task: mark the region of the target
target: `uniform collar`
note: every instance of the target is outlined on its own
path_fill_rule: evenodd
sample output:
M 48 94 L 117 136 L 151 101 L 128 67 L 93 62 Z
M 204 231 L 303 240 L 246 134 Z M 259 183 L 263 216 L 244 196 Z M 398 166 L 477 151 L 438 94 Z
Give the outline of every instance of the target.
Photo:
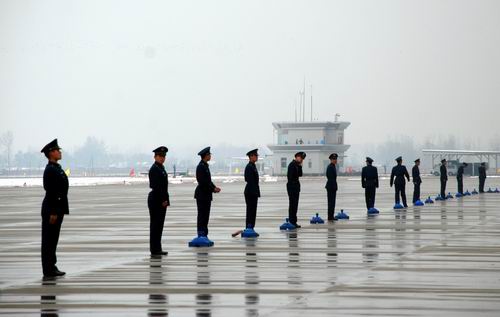
M 153 163 L 159 167 L 162 167 L 163 169 L 164 165 L 160 163 L 159 163 L 156 161 Z
M 60 164 L 56 162 L 48 161 L 48 164 L 46 165 L 54 165 L 52 166 L 60 167 L 61 165 Z

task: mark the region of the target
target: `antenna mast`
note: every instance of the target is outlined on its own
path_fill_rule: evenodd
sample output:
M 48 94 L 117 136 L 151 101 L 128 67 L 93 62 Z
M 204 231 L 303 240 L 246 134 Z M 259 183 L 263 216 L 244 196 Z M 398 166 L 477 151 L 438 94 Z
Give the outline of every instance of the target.
M 305 111 L 306 107 L 306 103 L 305 88 L 305 77 L 304 75 L 303 88 L 302 94 L 303 98 L 303 120 L 301 121 L 305 122 L 305 117 L 306 113 Z
M 294 102 L 295 114 L 295 122 L 297 122 L 297 101 L 295 98 Z
M 313 98 L 312 89 L 312 85 L 310 86 L 311 94 L 310 108 L 310 112 L 311 122 L 313 121 Z

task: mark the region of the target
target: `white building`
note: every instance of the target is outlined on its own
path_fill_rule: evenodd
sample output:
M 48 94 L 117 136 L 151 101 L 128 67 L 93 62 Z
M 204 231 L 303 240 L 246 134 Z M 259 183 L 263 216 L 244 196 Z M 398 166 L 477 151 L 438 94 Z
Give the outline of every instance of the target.
M 286 175 L 288 165 L 294 158 L 295 152 L 304 151 L 307 155 L 303 165 L 303 171 L 305 175 L 323 175 L 329 162 L 329 155 L 336 152 L 339 156 L 338 169 L 342 169 L 343 160 L 346 152 L 350 145 L 344 144 L 344 131 L 350 124 L 350 122 L 335 121 L 317 122 L 274 122 L 274 144 L 268 145 L 269 149 L 273 152 L 272 159 L 272 166 L 275 175 Z

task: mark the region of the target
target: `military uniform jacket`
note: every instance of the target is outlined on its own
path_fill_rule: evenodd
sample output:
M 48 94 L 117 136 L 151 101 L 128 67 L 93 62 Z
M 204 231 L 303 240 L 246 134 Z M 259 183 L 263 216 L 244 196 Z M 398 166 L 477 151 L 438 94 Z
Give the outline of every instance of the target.
M 246 184 L 244 192 L 245 195 L 260 197 L 259 176 L 257 168 L 255 164 L 256 163 L 249 162 L 246 166 L 244 175 L 245 177 Z
M 213 183 L 211 179 L 211 174 L 209 169 L 209 165 L 205 161 L 201 160 L 197 167 L 196 172 L 196 179 L 198 183 L 197 188 L 196 186 L 194 198 L 201 200 L 207 200 L 211 201 L 213 198 L 213 193 L 216 187 Z
M 42 216 L 69 214 L 69 208 L 67 195 L 68 195 L 69 184 L 67 176 L 64 171 L 58 163 L 49 162 L 46 166 L 43 177 L 43 184 L 46 194 L 42 203 Z
M 412 174 L 413 182 L 417 184 L 421 184 L 422 182 L 420 175 L 419 167 L 416 165 L 414 165 L 412 169 Z
M 330 163 L 327 168 L 326 171 L 327 182 L 325 186 L 326 189 L 336 191 L 338 190 L 337 177 L 336 165 Z
M 148 174 L 149 178 L 149 185 L 151 189 L 150 196 L 152 200 L 152 203 L 161 205 L 164 201 L 170 202 L 169 198 L 168 187 L 168 175 L 163 165 L 155 162 L 151 167 Z
M 448 176 L 447 169 L 444 165 L 441 165 L 440 170 L 440 180 L 442 181 L 446 181 L 448 180 Z
M 373 187 L 378 188 L 379 186 L 378 171 L 376 167 L 369 165 L 362 168 L 361 180 L 363 189 L 364 188 L 368 188 Z
M 404 165 L 397 165 L 393 167 L 391 174 L 390 180 L 390 184 L 391 186 L 394 184 L 399 185 L 403 185 L 407 182 L 405 182 L 405 177 L 410 181 L 409 173 Z
M 457 175 L 456 176 L 457 180 L 462 180 L 463 178 L 464 171 L 464 167 L 462 166 L 460 166 L 457 171 Z
M 288 181 L 287 184 L 287 191 L 291 193 L 299 193 L 300 191 L 300 184 L 299 179 L 303 174 L 302 170 L 302 166 L 297 163 L 297 161 L 293 160 L 289 163 L 288 167 L 287 176 Z
M 479 178 L 483 179 L 487 178 L 486 173 L 486 168 L 484 166 L 480 166 L 478 169 L 479 174 Z

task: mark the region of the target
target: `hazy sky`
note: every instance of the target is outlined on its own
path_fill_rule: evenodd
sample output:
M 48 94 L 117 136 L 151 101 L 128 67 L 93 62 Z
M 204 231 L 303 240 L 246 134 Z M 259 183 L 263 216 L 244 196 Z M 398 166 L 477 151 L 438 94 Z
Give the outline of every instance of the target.
M 96 136 L 118 150 L 149 150 L 160 143 L 172 147 L 226 143 L 242 145 L 265 145 L 272 141 L 272 121 L 294 120 L 294 104 L 305 75 L 309 102 L 309 85 L 313 85 L 314 117 L 320 120 L 333 120 L 336 112 L 352 124 L 346 132 L 346 142 L 353 144 L 379 142 L 389 135 L 406 134 L 418 140 L 429 134 L 452 134 L 477 137 L 498 132 L 500 113 L 500 1 L 437 1 L 313 1 L 205 1 L 12 1 L 0 0 L 0 133 L 10 129 L 14 132 L 16 149 L 39 148 L 56 136 L 67 150 L 82 143 L 88 135 Z

